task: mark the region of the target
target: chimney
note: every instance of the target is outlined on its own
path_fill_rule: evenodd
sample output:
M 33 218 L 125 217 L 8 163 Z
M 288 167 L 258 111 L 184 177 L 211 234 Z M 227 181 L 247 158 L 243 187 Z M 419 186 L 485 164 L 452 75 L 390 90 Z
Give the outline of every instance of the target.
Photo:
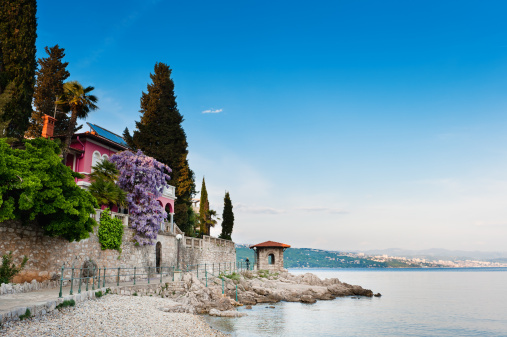
M 42 137 L 46 138 L 50 138 L 53 137 L 54 130 L 56 119 L 46 114 L 43 117 L 44 125 L 43 123 Z

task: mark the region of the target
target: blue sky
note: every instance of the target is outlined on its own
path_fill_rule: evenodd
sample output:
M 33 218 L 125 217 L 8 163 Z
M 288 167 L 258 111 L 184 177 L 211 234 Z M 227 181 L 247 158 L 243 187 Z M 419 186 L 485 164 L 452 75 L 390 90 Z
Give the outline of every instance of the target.
M 233 238 L 242 244 L 274 240 L 302 247 L 349 250 L 395 247 L 421 249 L 435 247 L 470 250 L 504 250 L 507 233 L 507 27 L 505 2 L 451 1 L 320 1 L 305 2 L 285 1 L 201 1 L 88 1 L 83 3 L 58 1 L 38 1 L 38 57 L 44 56 L 43 47 L 58 44 L 65 49 L 72 79 L 96 88 L 100 109 L 87 119 L 120 134 L 126 126 L 132 131 L 139 116 L 139 101 L 156 61 L 171 65 L 178 103 L 189 142 L 191 168 L 195 171 L 198 189 L 205 175 L 212 206 L 221 214 L 225 189 L 230 191 L 237 220 Z

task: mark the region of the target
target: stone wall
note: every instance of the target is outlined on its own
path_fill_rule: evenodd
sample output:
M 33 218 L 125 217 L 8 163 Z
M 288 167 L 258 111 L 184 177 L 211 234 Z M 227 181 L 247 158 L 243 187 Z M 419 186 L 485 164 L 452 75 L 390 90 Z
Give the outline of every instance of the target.
M 283 248 L 273 248 L 275 247 L 263 248 L 257 247 L 256 249 L 257 269 L 260 270 L 279 271 L 284 269 L 283 258 Z M 269 265 L 269 255 L 273 255 L 274 259 L 274 263 Z
M 133 243 L 134 230 L 125 227 L 121 253 L 115 250 L 102 250 L 96 234 L 98 227 L 91 233 L 89 238 L 78 242 L 69 242 L 63 238 L 45 236 L 40 228 L 34 224 L 24 226 L 17 221 L 7 221 L 0 224 L 0 256 L 12 250 L 15 264 L 19 264 L 24 255 L 28 256 L 29 260 L 23 271 L 14 278 L 15 283 L 36 280 L 40 282 L 60 278 L 61 266 L 80 268 L 84 262 L 91 259 L 95 261 L 100 268 L 156 267 L 156 244 L 160 243 L 161 258 L 160 265 L 164 267 L 176 266 L 178 249 L 178 242 L 175 235 L 167 232 L 160 232 L 153 245 L 147 246 L 139 246 Z M 207 237 L 200 239 L 183 237 L 180 243 L 180 262 L 182 266 L 204 263 L 235 262 L 236 258 L 234 242 Z M 69 278 L 71 271 L 67 269 L 64 274 L 64 278 Z

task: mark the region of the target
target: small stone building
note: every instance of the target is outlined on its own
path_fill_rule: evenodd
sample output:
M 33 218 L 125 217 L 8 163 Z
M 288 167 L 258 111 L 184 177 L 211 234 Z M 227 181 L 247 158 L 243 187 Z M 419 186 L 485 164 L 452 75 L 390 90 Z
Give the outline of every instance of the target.
M 284 269 L 284 264 L 283 253 L 285 249 L 290 248 L 290 245 L 272 241 L 267 241 L 249 247 L 255 251 L 256 263 L 257 270 L 279 271 Z

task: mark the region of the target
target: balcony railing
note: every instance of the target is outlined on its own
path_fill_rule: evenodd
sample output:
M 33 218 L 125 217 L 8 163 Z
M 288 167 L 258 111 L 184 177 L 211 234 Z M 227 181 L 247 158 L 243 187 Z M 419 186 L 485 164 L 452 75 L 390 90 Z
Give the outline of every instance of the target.
M 174 199 L 176 197 L 175 192 L 175 187 L 170 185 L 169 185 L 163 189 L 162 194 L 165 197 L 172 198 Z
M 113 218 L 117 218 L 121 220 L 123 224 L 123 226 L 128 227 L 128 218 L 129 218 L 128 214 L 119 213 L 113 212 L 111 212 L 111 217 Z M 95 209 L 95 214 L 93 214 L 89 215 L 97 221 L 97 223 L 100 223 L 100 217 L 103 210 L 99 209 Z

